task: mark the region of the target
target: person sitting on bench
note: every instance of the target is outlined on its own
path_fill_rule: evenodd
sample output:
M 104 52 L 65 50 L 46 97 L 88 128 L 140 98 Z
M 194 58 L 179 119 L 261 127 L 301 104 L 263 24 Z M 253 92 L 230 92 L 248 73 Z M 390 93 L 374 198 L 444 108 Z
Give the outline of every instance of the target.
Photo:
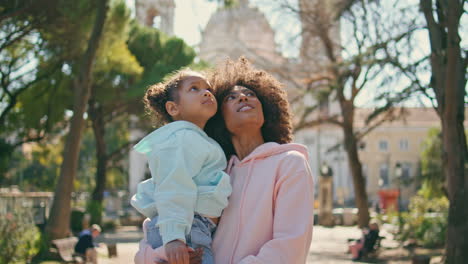
M 349 251 L 351 252 L 353 260 L 359 260 L 374 249 L 374 247 L 379 237 L 379 227 L 377 223 L 374 222 L 369 225 L 369 229 L 364 229 L 363 232 L 363 238 L 356 241 L 350 245 L 349 246 Z
M 86 259 L 86 262 L 90 262 L 94 264 L 97 264 L 97 252 L 95 248 L 96 247 L 98 247 L 98 245 L 94 243 L 93 239 L 100 235 L 101 231 L 100 225 L 94 224 L 88 229 L 86 229 L 81 232 L 79 236 L 79 239 L 75 247 L 75 254 L 80 255 Z

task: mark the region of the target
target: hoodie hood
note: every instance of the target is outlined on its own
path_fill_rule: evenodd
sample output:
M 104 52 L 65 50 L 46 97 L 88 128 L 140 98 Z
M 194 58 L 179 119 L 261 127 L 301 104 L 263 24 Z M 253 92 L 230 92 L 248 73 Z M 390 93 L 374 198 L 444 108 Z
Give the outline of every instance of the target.
M 255 150 L 242 160 L 240 161 L 237 156 L 233 155 L 230 160 L 228 167 L 228 171 L 234 165 L 240 165 L 247 164 L 254 160 L 258 160 L 262 159 L 279 154 L 290 151 L 297 151 L 304 155 L 307 161 L 308 159 L 308 152 L 307 148 L 303 145 L 294 143 L 283 144 L 279 144 L 275 142 L 267 142 L 257 147 Z
M 156 148 L 161 148 L 167 143 L 169 138 L 174 135 L 175 132 L 182 130 L 191 130 L 197 132 L 204 137 L 207 137 L 206 133 L 196 125 L 190 122 L 186 121 L 174 121 L 157 129 L 149 134 L 140 141 L 134 146 L 134 150 L 141 153 L 145 154 L 150 152 Z

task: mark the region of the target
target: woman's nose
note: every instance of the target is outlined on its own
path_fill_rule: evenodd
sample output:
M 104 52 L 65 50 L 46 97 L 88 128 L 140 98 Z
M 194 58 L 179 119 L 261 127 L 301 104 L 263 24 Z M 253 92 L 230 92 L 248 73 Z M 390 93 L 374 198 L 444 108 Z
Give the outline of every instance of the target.
M 248 98 L 245 94 L 241 93 L 239 96 L 239 101 L 242 102 L 243 101 L 247 101 L 248 99 Z

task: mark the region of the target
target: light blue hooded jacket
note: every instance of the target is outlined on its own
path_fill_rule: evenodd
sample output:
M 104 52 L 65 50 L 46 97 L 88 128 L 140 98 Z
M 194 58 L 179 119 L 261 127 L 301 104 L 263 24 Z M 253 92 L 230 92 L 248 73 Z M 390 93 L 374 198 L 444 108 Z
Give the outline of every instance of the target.
M 219 217 L 228 203 L 228 198 L 232 191 L 229 176 L 223 171 L 227 165 L 224 153 L 218 143 L 206 135 L 206 133 L 193 123 L 185 121 L 174 121 L 154 131 L 140 141 L 134 148 L 137 152 L 144 153 L 147 157 L 152 178 L 139 183 L 136 194 L 131 198 L 131 204 L 140 212 L 147 217 L 152 218 L 158 216 L 158 225 L 164 244 L 177 239 L 185 242 L 185 237 L 190 231 L 193 219 L 195 213 L 209 217 Z

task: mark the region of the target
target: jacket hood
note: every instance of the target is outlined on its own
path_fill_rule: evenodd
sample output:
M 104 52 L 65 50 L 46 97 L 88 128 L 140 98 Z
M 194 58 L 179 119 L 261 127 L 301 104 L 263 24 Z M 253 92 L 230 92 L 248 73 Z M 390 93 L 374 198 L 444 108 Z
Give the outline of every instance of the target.
M 262 159 L 279 154 L 290 151 L 297 151 L 304 155 L 307 161 L 308 159 L 308 152 L 307 148 L 303 145 L 294 143 L 283 144 L 279 144 L 275 142 L 268 142 L 263 144 L 258 147 L 251 153 L 241 161 L 235 155 L 231 157 L 228 167 L 237 164 L 241 165 L 242 164 L 248 163 L 254 160 Z
M 186 121 L 174 121 L 155 130 L 146 136 L 135 145 L 134 148 L 136 151 L 144 154 L 149 152 L 158 147 L 164 146 L 168 139 L 176 132 L 182 130 L 188 130 L 195 131 L 204 137 L 207 137 L 206 133 L 196 125 L 190 122 Z

